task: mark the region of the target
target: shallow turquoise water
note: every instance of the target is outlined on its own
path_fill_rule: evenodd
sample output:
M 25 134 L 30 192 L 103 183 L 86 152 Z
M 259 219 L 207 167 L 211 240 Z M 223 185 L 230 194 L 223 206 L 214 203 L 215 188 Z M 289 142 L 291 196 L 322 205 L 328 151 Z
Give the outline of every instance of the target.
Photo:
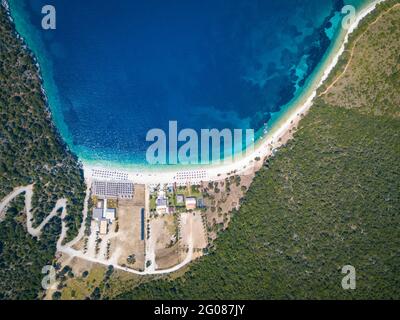
M 367 1 L 300 1 L 296 0 L 280 1 L 217 0 L 209 1 L 135 1 L 121 0 L 110 3 L 106 1 L 52 1 L 57 11 L 57 30 L 45 30 L 41 28 L 41 7 L 48 2 L 41 0 L 12 0 L 10 2 L 17 29 L 39 60 L 46 92 L 56 125 L 67 144 L 80 158 L 94 161 L 99 160 L 121 163 L 146 164 L 145 153 L 150 143 L 145 140 L 147 131 L 153 128 L 168 129 L 168 120 L 177 120 L 179 129 L 192 128 L 198 131 L 203 128 L 253 128 L 261 134 L 265 125 L 272 126 L 271 115 L 277 120 L 285 105 L 301 95 L 313 73 L 317 72 L 320 62 L 328 55 L 331 44 L 340 31 L 341 15 L 339 11 L 346 2 L 359 6 Z

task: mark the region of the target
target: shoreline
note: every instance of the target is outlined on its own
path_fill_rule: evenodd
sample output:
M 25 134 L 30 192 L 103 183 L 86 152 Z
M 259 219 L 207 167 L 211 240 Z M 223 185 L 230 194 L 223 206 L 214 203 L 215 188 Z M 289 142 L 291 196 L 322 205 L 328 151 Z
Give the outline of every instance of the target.
M 329 52 L 321 62 L 322 66 L 311 75 L 303 92 L 280 110 L 274 120 L 274 113 L 272 118 L 273 122 L 268 132 L 255 141 L 254 148 L 250 154 L 247 149 L 235 160 L 221 161 L 223 163 L 188 165 L 169 165 L 149 166 L 145 164 L 124 163 L 102 160 L 98 161 L 85 159 L 74 153 L 63 138 L 53 119 L 51 121 L 53 129 L 57 132 L 60 144 L 77 159 L 78 164 L 83 170 L 84 176 L 87 183 L 96 178 L 105 178 L 104 174 L 94 174 L 94 172 L 106 172 L 111 173 L 108 179 L 112 179 L 112 173 L 122 173 L 127 177 L 126 179 L 135 183 L 151 184 L 168 183 L 198 183 L 202 181 L 213 181 L 222 180 L 232 175 L 251 173 L 261 167 L 264 161 L 276 152 L 275 150 L 285 144 L 292 137 L 292 129 L 297 128 L 299 122 L 312 105 L 318 89 L 322 85 L 336 65 L 346 46 L 350 34 L 355 30 L 362 19 L 375 9 L 376 5 L 386 0 L 375 0 L 359 9 L 356 19 L 346 31 L 340 31 Z M 47 111 L 52 119 L 51 107 L 45 90 L 41 70 L 38 60 L 32 50 L 30 50 L 24 38 L 20 34 L 14 26 L 16 35 L 21 41 L 32 57 L 38 70 L 42 92 Z M 10 6 L 7 0 L 2 0 L 2 5 L 6 10 L 11 21 L 15 24 L 11 12 Z M 257 162 L 255 158 L 261 158 Z
M 262 166 L 263 162 L 275 153 L 276 149 L 282 146 L 291 138 L 293 129 L 298 127 L 299 122 L 308 111 L 312 105 L 318 89 L 325 81 L 338 62 L 340 57 L 343 53 L 348 42 L 350 34 L 357 28 L 361 20 L 374 10 L 378 4 L 386 0 L 376 0 L 361 9 L 353 22 L 347 30 L 338 35 L 331 52 L 323 63 L 322 67 L 313 77 L 308 88 L 288 106 L 286 106 L 287 110 L 282 113 L 282 117 L 277 119 L 266 136 L 259 139 L 255 142 L 254 151 L 236 160 L 221 164 L 161 166 L 157 168 L 150 168 L 138 165 L 125 165 L 108 162 L 107 165 L 98 160 L 98 162 L 81 159 L 83 166 L 86 181 L 89 183 L 95 178 L 113 179 L 113 173 L 124 173 L 127 180 L 142 184 L 179 183 L 199 183 L 203 181 L 215 181 L 222 180 L 232 175 L 254 172 L 257 168 Z M 103 176 L 99 171 L 111 173 L 109 177 Z M 261 158 L 257 162 L 255 158 Z
M 46 113 L 49 120 L 50 129 L 53 130 L 55 136 L 60 146 L 76 160 L 76 164 L 79 169 L 83 171 L 84 170 L 83 163 L 79 157 L 71 149 L 66 141 L 64 140 L 62 135 L 54 120 L 54 114 L 52 111 L 50 101 L 46 92 L 44 79 L 42 75 L 42 69 L 40 64 L 39 59 L 34 52 L 29 46 L 25 38 L 18 32 L 15 20 L 12 15 L 11 11 L 12 11 L 9 0 L 1 0 L 0 6 L 2 6 L 5 10 L 8 18 L 13 26 L 13 31 L 17 39 L 19 39 L 22 43 L 23 48 L 28 54 L 31 58 L 35 67 L 37 68 L 37 76 L 40 82 L 40 89 Z

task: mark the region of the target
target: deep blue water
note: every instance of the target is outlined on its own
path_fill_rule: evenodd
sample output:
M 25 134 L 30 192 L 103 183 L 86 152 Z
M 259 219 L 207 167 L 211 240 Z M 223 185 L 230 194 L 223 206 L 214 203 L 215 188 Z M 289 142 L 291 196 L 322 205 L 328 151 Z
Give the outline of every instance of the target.
M 161 128 L 167 131 L 169 120 L 177 120 L 179 129 L 188 128 L 246 128 L 261 129 L 270 118 L 271 112 L 277 112 L 295 96 L 325 54 L 340 25 L 339 12 L 344 4 L 342 0 L 270 0 L 148 0 L 144 1 L 126 0 L 105 1 L 101 0 L 12 0 L 11 5 L 17 28 L 40 61 L 46 91 L 57 127 L 73 151 L 84 159 L 143 163 L 149 143 L 145 141 L 146 132 L 152 128 Z M 57 12 L 57 30 L 43 30 L 41 26 L 41 7 L 46 4 L 55 5 Z M 356 0 L 345 3 L 362 3 Z

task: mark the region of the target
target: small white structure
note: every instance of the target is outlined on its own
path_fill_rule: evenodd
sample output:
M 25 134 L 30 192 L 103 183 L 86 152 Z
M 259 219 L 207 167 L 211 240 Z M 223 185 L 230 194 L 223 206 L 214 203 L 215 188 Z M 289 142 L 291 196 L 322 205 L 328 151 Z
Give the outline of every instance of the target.
M 160 192 L 156 200 L 156 209 L 157 213 L 161 214 L 168 213 L 168 201 L 163 191 L 160 191 Z
M 176 197 L 176 204 L 179 205 L 183 205 L 185 202 L 185 198 L 183 194 L 177 194 Z
M 168 199 L 162 199 L 158 198 L 156 201 L 156 209 L 157 213 L 161 214 L 168 213 L 167 200 Z
M 104 218 L 111 222 L 113 222 L 115 220 L 116 216 L 116 209 L 114 208 L 107 208 L 105 211 L 105 213 Z
M 92 216 L 93 220 L 97 221 L 98 223 L 98 230 L 101 235 L 103 235 L 107 234 L 108 230 L 108 224 L 111 224 L 116 218 L 116 209 L 114 208 L 107 208 L 107 198 L 103 198 L 105 199 L 99 199 L 95 208 L 93 208 Z
M 187 197 L 185 201 L 186 209 L 191 210 L 196 209 L 197 205 L 197 201 L 195 197 Z

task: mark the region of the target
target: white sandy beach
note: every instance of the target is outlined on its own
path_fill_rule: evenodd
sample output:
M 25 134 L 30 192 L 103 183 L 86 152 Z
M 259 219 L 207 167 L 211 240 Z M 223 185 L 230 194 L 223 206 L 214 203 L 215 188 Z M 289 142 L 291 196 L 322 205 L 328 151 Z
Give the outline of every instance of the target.
M 181 167 L 173 169 L 169 165 L 165 169 L 161 167 L 159 171 L 142 169 L 110 167 L 88 163 L 83 163 L 85 178 L 89 185 L 94 178 L 114 179 L 123 173 L 126 178 L 132 182 L 141 184 L 180 183 L 184 184 L 188 182 L 197 183 L 201 181 L 212 181 L 221 180 L 232 174 L 242 174 L 257 169 L 262 163 L 262 159 L 269 157 L 275 149 L 279 147 L 287 141 L 291 135 L 291 130 L 297 126 L 303 115 L 307 113 L 311 106 L 316 94 L 317 89 L 327 78 L 329 74 L 338 62 L 339 58 L 344 51 L 349 36 L 356 28 L 361 20 L 372 11 L 375 9 L 376 5 L 385 0 L 377 0 L 372 3 L 361 10 L 345 34 L 343 40 L 338 48 L 334 48 L 330 58 L 325 61 L 320 73 L 316 76 L 307 93 L 305 91 L 302 96 L 271 129 L 266 136 L 259 140 L 256 144 L 253 151 L 246 154 L 230 163 L 226 163 L 198 166 L 187 166 L 187 169 Z M 104 174 L 99 174 L 99 170 L 103 171 Z M 254 161 L 259 157 L 261 161 Z

